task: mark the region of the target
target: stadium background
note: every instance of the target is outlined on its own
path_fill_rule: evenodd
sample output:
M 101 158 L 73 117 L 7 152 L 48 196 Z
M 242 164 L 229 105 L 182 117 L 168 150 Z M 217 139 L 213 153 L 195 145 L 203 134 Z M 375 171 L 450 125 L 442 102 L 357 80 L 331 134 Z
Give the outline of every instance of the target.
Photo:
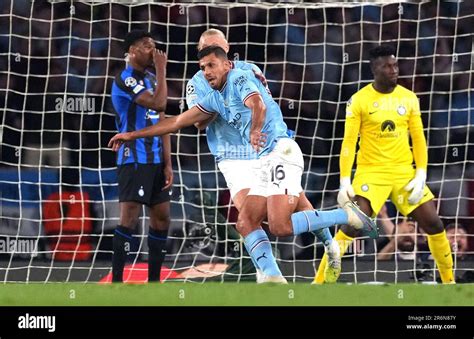
M 107 272 L 111 253 L 111 233 L 118 220 L 115 156 L 107 147 L 107 142 L 115 132 L 114 115 L 109 93 L 113 76 L 125 65 L 121 41 L 129 29 L 140 28 L 150 30 L 168 54 L 168 115 L 177 115 L 185 109 L 184 94 L 186 81 L 197 71 L 196 44 L 201 33 L 210 26 L 223 30 L 230 43 L 230 57 L 254 62 L 265 72 L 271 90 L 305 155 L 306 169 L 303 185 L 315 208 L 334 208 L 338 184 L 338 153 L 342 136 L 345 103 L 353 93 L 372 79 L 366 57 L 368 49 L 380 42 L 388 42 L 397 48 L 400 66 L 400 83 L 418 93 L 429 146 L 429 184 L 438 197 L 439 211 L 444 221 L 463 222 L 473 235 L 474 195 L 473 167 L 474 155 L 472 69 L 472 3 L 442 1 L 369 5 L 351 4 L 239 4 L 230 2 L 132 5 L 64 2 L 3 1 L 0 7 L 0 89 L 2 132 L 0 183 L 2 191 L 2 219 L 0 235 L 4 239 L 39 239 L 37 253 L 1 252 L 0 279 L 13 281 L 98 280 Z M 190 127 L 172 137 L 175 178 L 172 209 L 173 218 L 167 263 L 172 268 L 187 268 L 205 262 L 227 262 L 240 256 L 241 247 L 224 227 L 236 220 L 222 176 L 218 172 L 203 134 Z M 308 278 L 321 257 L 322 247 L 314 245 L 314 236 L 274 239 L 285 272 L 295 278 Z M 364 271 L 366 276 L 347 275 L 346 280 L 377 280 L 377 273 L 390 272 L 383 280 L 412 280 L 411 274 L 419 262 L 397 260 L 382 264 L 375 261 L 373 253 L 354 253 L 348 260 L 347 272 Z M 143 217 L 138 233 L 136 263 L 146 259 L 146 247 L 143 241 L 147 223 Z M 457 262 L 463 273 L 473 262 Z M 303 274 L 293 263 L 294 257 L 305 269 Z M 474 238 L 470 237 L 471 252 Z

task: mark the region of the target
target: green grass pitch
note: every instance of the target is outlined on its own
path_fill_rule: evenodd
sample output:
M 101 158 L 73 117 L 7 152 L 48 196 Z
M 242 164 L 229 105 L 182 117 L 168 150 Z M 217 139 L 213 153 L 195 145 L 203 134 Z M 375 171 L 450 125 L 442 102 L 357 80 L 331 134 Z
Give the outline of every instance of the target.
M 400 284 L 368 285 L 351 285 L 341 284 L 316 286 L 305 283 L 300 283 L 285 285 L 258 285 L 254 283 L 186 283 L 168 282 L 161 284 L 99 284 L 59 283 L 37 284 L 17 284 L 9 283 L 0 286 L 0 306 L 471 306 L 474 299 L 474 284 L 444 285 Z

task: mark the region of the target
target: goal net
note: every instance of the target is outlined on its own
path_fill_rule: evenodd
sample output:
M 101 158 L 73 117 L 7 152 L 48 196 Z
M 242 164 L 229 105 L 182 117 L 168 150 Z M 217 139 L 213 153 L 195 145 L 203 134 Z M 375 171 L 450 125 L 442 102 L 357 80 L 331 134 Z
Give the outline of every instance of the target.
M 360 4 L 327 2 L 316 4 L 295 1 L 253 2 L 190 2 L 174 3 L 49 1 L 42 2 L 6 0 L 0 3 L 0 52 L 1 150 L 0 173 L 1 200 L 0 249 L 0 281 L 34 282 L 71 281 L 95 282 L 110 279 L 113 231 L 119 221 L 118 195 L 115 156 L 106 143 L 116 132 L 110 90 L 114 75 L 125 66 L 121 42 L 130 29 L 146 29 L 154 34 L 158 46 L 168 53 L 168 115 L 177 115 L 185 110 L 185 84 L 198 70 L 196 48 L 200 33 L 209 28 L 219 28 L 229 38 L 231 59 L 253 62 L 263 70 L 274 98 L 280 105 L 289 128 L 294 130 L 305 159 L 304 190 L 316 209 L 335 208 L 339 177 L 339 154 L 343 133 L 345 105 L 350 96 L 372 80 L 368 60 L 368 49 L 380 43 L 387 43 L 396 48 L 400 67 L 400 84 L 416 92 L 420 101 L 429 150 L 428 184 L 435 194 L 437 209 L 445 224 L 452 224 L 456 275 L 464 278 L 469 268 L 469 256 L 473 254 L 474 210 L 474 165 L 472 24 L 474 7 L 470 1 L 413 2 Z M 238 281 L 255 279 L 255 272 L 234 228 L 237 214 L 224 181 L 207 146 L 205 134 L 192 127 L 172 135 L 173 168 L 175 177 L 172 198 L 172 220 L 162 278 L 189 281 Z M 393 234 L 383 234 L 379 240 L 357 239 L 344 257 L 341 282 L 365 282 L 436 281 L 434 265 L 419 229 L 403 232 L 398 226 Z M 311 281 L 324 250 L 312 234 L 297 237 L 271 238 L 282 271 L 290 281 Z M 127 266 L 125 281 L 143 281 L 146 277 L 148 218 L 144 210 L 134 237 L 133 253 Z M 388 218 L 378 222 L 396 224 L 403 220 L 388 203 Z M 395 240 L 396 245 L 386 259 L 376 255 L 383 245 Z M 414 246 L 401 246 L 408 241 Z

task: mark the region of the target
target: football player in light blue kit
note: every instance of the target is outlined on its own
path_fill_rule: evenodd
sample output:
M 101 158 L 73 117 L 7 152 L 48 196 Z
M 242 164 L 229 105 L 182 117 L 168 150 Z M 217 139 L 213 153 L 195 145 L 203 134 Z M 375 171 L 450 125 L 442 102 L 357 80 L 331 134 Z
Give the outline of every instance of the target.
M 238 131 L 224 120 L 220 115 L 216 114 L 204 122 L 196 123 L 195 126 L 201 130 L 205 128 L 209 148 L 216 160 L 217 164 L 225 179 L 235 206 L 239 212 L 254 180 L 253 171 L 256 153 L 252 151 L 251 146 L 236 142 L 235 135 L 239 136 Z M 341 271 L 341 263 L 339 246 L 333 239 L 328 227 L 314 232 L 318 238 L 323 244 L 328 255 L 328 264 L 325 271 L 326 282 L 336 281 Z M 198 71 L 188 82 L 186 88 L 186 101 L 189 109 L 193 107 L 212 90 L 202 71 Z M 198 51 L 213 44 L 229 52 L 229 45 L 223 33 L 219 30 L 212 28 L 203 32 L 198 43 Z M 244 61 L 231 61 L 232 68 L 252 71 L 270 93 L 264 75 L 258 66 Z M 313 206 L 302 191 L 296 211 L 313 210 Z M 257 272 L 257 282 L 259 282 L 261 272 L 254 261 Z M 228 142 L 228 138 L 233 139 L 234 144 Z
M 316 231 L 337 224 L 347 224 L 364 231 L 370 236 L 377 237 L 377 228 L 374 221 L 366 215 L 350 200 L 341 208 L 328 211 L 307 211 L 295 212 L 302 189 L 301 180 L 303 169 L 303 159 L 301 151 L 295 141 L 286 135 L 286 127 L 279 106 L 275 103 L 262 84 L 250 71 L 232 69 L 226 53 L 223 49 L 217 46 L 209 46 L 199 52 L 200 67 L 213 90 L 196 106 L 177 116 L 165 119 L 157 124 L 138 131 L 117 134 L 108 143 L 115 151 L 125 142 L 139 138 L 171 133 L 198 122 L 205 121 L 217 113 L 238 131 L 242 140 L 233 140 L 251 146 L 257 154 L 258 160 L 251 189 L 242 207 L 237 224 L 237 229 L 244 238 L 245 247 L 264 275 L 263 282 L 286 283 L 273 255 L 268 237 L 259 225 L 267 215 L 271 232 L 279 236 L 287 236 Z

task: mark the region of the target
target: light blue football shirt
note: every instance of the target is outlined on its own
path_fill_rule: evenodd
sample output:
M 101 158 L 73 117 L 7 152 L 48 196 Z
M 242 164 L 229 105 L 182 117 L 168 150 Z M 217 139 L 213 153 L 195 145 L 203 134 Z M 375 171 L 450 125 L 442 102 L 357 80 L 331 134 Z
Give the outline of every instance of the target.
M 224 141 L 228 144 L 233 144 L 238 145 L 243 144 L 246 149 L 251 149 L 250 138 L 250 131 L 252 120 L 252 111 L 244 104 L 247 99 L 254 95 L 260 95 L 266 106 L 266 112 L 264 125 L 261 131 L 267 135 L 267 140 L 265 146 L 261 148 L 258 157 L 265 155 L 271 152 L 280 138 L 287 138 L 287 126 L 284 121 L 280 107 L 273 99 L 268 90 L 255 75 L 252 71 L 233 68 L 229 71 L 226 83 L 220 91 L 214 90 L 207 94 L 196 106 L 204 112 L 210 114 L 218 113 L 220 118 L 225 121 L 228 125 L 238 132 L 238 137 L 235 133 L 222 135 L 223 140 L 219 140 L 220 143 Z
M 206 131 L 208 146 L 211 152 L 215 157 L 218 162 L 225 159 L 256 159 L 257 155 L 249 145 L 244 143 L 241 139 L 238 131 L 227 123 L 220 115 L 214 121 L 207 126 Z M 192 108 L 194 106 L 209 93 L 213 91 L 205 77 L 203 71 L 198 71 L 187 84 L 186 89 L 186 100 L 188 108 Z M 232 64 L 235 69 L 249 70 L 262 75 L 262 71 L 256 65 L 242 61 L 233 61 Z M 240 142 L 238 141 L 240 137 Z

